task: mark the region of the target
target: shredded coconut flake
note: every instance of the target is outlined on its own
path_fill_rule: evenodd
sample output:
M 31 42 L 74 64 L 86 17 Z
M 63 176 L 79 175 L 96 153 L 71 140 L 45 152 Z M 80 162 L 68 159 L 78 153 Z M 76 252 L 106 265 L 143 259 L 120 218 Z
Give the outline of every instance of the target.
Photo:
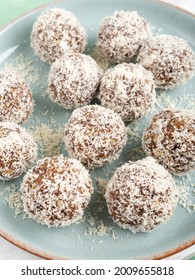
M 40 77 L 41 69 L 38 68 L 33 65 L 34 61 L 34 60 L 30 58 L 24 53 L 20 53 L 19 55 L 15 57 L 12 61 L 8 62 L 5 63 L 3 69 L 8 72 L 12 72 L 21 77 L 26 81 L 29 83 L 36 84 L 40 82 Z
M 53 128 L 51 124 L 49 125 L 41 123 L 37 125 L 36 126 L 36 127 L 29 130 L 32 134 L 35 140 L 39 146 L 40 152 L 40 157 L 43 158 L 47 156 L 53 156 L 58 155 L 62 152 L 61 151 L 63 144 L 63 142 L 64 128 Z
M 15 190 L 15 185 L 14 187 L 10 192 L 10 194 L 6 197 L 4 198 L 6 202 L 13 211 L 14 209 L 15 214 L 15 218 L 16 217 L 23 212 L 23 203 L 21 199 L 21 193 L 19 191 Z
M 107 236 L 111 234 L 112 234 L 113 238 L 115 237 L 116 239 L 116 234 L 114 233 L 113 226 L 106 226 L 103 221 L 104 220 L 97 219 L 93 219 L 95 218 L 91 217 L 87 219 L 87 221 L 90 225 L 85 232 L 85 235 L 100 236 Z M 94 222 L 91 222 L 92 221 Z

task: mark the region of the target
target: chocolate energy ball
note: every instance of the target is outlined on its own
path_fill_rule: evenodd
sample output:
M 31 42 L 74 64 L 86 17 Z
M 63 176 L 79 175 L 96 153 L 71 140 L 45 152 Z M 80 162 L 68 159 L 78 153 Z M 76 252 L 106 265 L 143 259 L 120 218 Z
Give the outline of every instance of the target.
M 29 217 L 35 219 L 36 221 L 49 227 L 64 227 L 77 222 L 82 219 L 84 212 L 90 201 L 93 190 L 92 183 L 88 172 L 82 164 L 77 160 L 64 157 L 62 155 L 58 156 L 45 158 L 38 161 L 36 166 L 29 170 L 25 176 L 21 185 L 20 190 L 25 212 L 27 213 Z
M 193 76 L 195 71 L 195 54 L 188 44 L 184 39 L 175 36 L 167 35 L 160 35 L 150 40 L 144 45 L 141 48 L 139 54 L 137 58 L 138 62 L 153 73 L 155 82 L 157 87 L 163 89 L 171 89 L 179 85 L 183 84 Z
M 127 131 L 125 126 L 120 116 L 116 113 L 110 109 L 105 108 L 97 105 L 89 105 L 84 107 L 74 110 L 68 122 L 65 126 L 65 134 L 64 138 L 65 146 L 70 156 L 79 159 L 87 168 L 92 169 L 103 166 L 105 164 L 110 163 L 114 160 L 118 158 L 121 152 L 123 147 L 126 143 L 127 135 Z
M 28 118 L 31 114 L 32 113 L 34 104 L 31 92 L 29 88 L 25 82 L 17 75 L 13 73 L 1 71 L 0 74 L 0 121 L 9 121 L 14 122 L 18 124 L 23 124 Z
M 128 229 L 133 232 L 148 232 L 167 221 L 172 215 L 178 201 L 179 192 L 172 177 L 164 167 L 160 165 L 151 157 L 146 158 L 135 162 L 129 162 L 118 168 L 108 183 L 105 195 L 108 210 L 114 222 L 124 229 Z
M 149 111 L 150 111 L 156 99 L 155 86 L 152 73 L 150 72 L 140 65 L 136 64 L 128 63 L 130 64 L 125 63 L 119 64 L 113 68 L 106 71 L 101 81 L 97 97 L 98 97 L 101 102 L 101 105 L 112 109 L 119 114 L 124 121 L 131 121 L 140 117 L 144 115 Z
M 105 18 L 101 23 L 98 33 L 98 45 L 100 52 L 104 58 L 106 58 L 109 62 L 114 63 L 129 62 L 133 56 L 137 55 L 139 49 L 145 42 L 150 36 L 150 30 L 149 26 L 143 17 L 139 16 L 136 11 L 131 12 L 123 11 L 115 11 L 113 15 Z
M 58 8 L 54 8 L 45 11 L 39 16 L 33 26 L 31 34 L 31 46 L 36 56 L 45 62 L 50 64 L 58 58 L 62 57 L 67 51 L 82 52 L 84 51 L 86 44 L 86 32 L 77 19 L 72 13 L 63 9 Z
M 51 67 L 49 75 L 49 94 L 51 99 L 62 107 L 68 109 L 79 107 L 86 105 L 90 103 L 98 86 L 100 79 L 101 71 L 96 62 L 90 56 L 83 54 L 69 53 L 62 58 L 54 62 Z
M 181 175 L 186 172 L 195 169 L 195 112 L 182 109 L 179 110 L 165 109 L 155 115 L 149 125 L 145 130 L 143 135 L 142 144 L 144 150 L 147 155 L 150 155 L 157 159 L 157 161 L 161 164 L 172 173 L 177 175 Z
M 32 138 L 23 128 L 16 124 L 12 122 L 0 122 L 0 180 L 9 180 L 14 179 L 18 177 L 29 168 L 30 165 L 35 161 L 37 154 L 37 146 Z

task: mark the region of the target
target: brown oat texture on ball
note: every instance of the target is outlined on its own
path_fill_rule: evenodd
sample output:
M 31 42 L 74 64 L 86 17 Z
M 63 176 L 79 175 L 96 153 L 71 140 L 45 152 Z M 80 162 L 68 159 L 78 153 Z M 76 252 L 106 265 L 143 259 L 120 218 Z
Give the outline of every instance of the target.
M 137 59 L 138 62 L 153 73 L 155 82 L 157 88 L 166 89 L 164 90 L 171 89 L 185 83 L 190 79 L 191 79 L 195 72 L 195 54 L 188 44 L 188 42 L 183 39 L 176 36 L 168 35 L 159 35 L 154 38 L 150 39 L 146 44 L 142 46 L 139 52 Z
M 84 212 L 90 201 L 93 190 L 92 182 L 90 178 L 89 173 L 85 167 L 76 159 L 67 158 L 62 155 L 58 156 L 52 157 L 47 157 L 38 161 L 34 167 L 28 171 L 24 178 L 20 188 L 21 196 L 24 206 L 24 210 L 30 218 L 34 219 L 38 222 L 49 227 L 65 227 L 82 220 Z
M 63 9 L 58 8 L 54 8 L 42 12 L 35 22 L 32 29 L 31 36 L 31 46 L 36 56 L 37 56 L 43 61 L 50 64 L 57 59 L 61 57 L 69 51 L 78 52 L 83 52 L 85 48 L 86 44 L 86 32 L 74 14 L 70 12 Z
M 9 72 L 1 71 L 0 74 L 0 121 L 7 121 L 14 122 L 18 124 L 23 124 L 30 116 L 33 110 L 34 104 L 33 98 L 30 90 L 27 84 L 17 75 L 13 73 Z
M 172 215 L 177 204 L 179 195 L 179 191 L 171 175 L 164 167 L 157 163 L 154 158 L 148 157 L 136 162 L 130 162 L 126 163 L 117 169 L 112 177 L 109 181 L 106 190 L 105 196 L 109 214 L 110 214 L 114 222 L 124 229 L 128 229 L 133 232 L 149 232 L 168 221 Z
M 118 113 L 124 121 L 130 122 L 143 116 L 152 109 L 156 99 L 155 84 L 153 78 L 153 74 L 140 65 L 136 64 L 128 63 L 122 63 L 106 71 L 101 80 L 97 96 L 101 103 L 101 105 L 111 109 Z
M 127 131 L 123 121 L 119 115 L 112 110 L 98 105 L 89 105 L 84 107 L 80 108 L 74 110 L 69 120 L 65 126 L 65 133 L 64 138 L 65 146 L 70 156 L 76 158 L 82 162 L 87 168 L 92 169 L 103 166 L 103 165 L 111 162 L 118 158 L 123 148 L 126 143 L 127 137 Z
M 162 164 L 172 173 L 177 175 L 181 175 L 187 172 L 195 169 L 195 116 L 194 111 L 182 109 L 164 109 L 155 115 L 151 121 L 149 125 L 145 130 L 143 135 L 142 144 L 144 150 L 147 155 L 150 155 L 157 159 L 158 162 Z
M 27 133 L 25 129 L 16 124 L 12 122 L 1 122 L 0 125 L 0 180 L 9 180 L 14 179 L 18 177 L 28 169 L 34 162 L 37 156 L 37 146 L 32 137 Z
M 98 35 L 97 44 L 102 55 L 105 58 L 112 63 L 116 63 L 129 62 L 133 57 L 137 55 L 139 49 L 145 42 L 149 38 L 151 34 L 149 25 L 144 18 L 139 15 L 136 11 L 128 12 L 130 11 L 115 11 L 113 15 L 106 17 L 101 23 L 98 31 Z
M 60 59 L 55 61 L 51 66 L 48 81 L 49 95 L 52 101 L 57 103 L 62 107 L 68 109 L 72 109 L 86 105 L 90 103 L 96 92 L 97 87 L 98 87 L 102 71 L 97 64 L 94 59 L 89 56 L 84 54 L 74 53 L 68 53 Z

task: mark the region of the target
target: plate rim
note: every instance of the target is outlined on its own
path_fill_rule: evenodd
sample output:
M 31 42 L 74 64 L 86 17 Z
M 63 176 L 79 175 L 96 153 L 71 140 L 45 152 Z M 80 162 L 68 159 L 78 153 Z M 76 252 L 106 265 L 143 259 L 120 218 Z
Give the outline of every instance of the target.
M 24 17 L 30 15 L 30 14 L 39 10 L 45 8 L 49 7 L 51 5 L 63 2 L 63 0 L 55 0 L 41 5 L 35 8 L 29 10 L 25 12 L 20 14 L 19 16 L 15 17 L 10 21 L 4 24 L 4 25 L 0 27 L 0 33 L 8 28 Z M 195 18 L 195 13 L 193 13 L 187 10 L 172 3 L 169 3 L 162 0 L 151 0 L 151 1 L 159 3 L 162 5 L 168 6 L 180 11 L 181 12 L 190 16 L 194 18 Z
M 70 260 L 67 258 L 63 258 L 53 254 L 48 253 L 44 251 L 37 249 L 36 249 L 32 246 L 31 246 L 24 242 L 12 236 L 6 232 L 0 229 L 0 236 L 6 240 L 10 243 L 25 251 L 34 255 L 41 258 L 48 260 Z M 161 260 L 165 258 L 170 257 L 187 249 L 194 245 L 195 245 L 195 240 L 194 238 L 185 242 L 181 243 L 176 247 L 166 251 L 158 254 L 154 254 L 151 256 L 147 258 L 143 258 L 139 257 L 136 259 L 149 260 Z M 186 259 L 189 256 L 185 256 Z
M 37 249 L 18 239 L 14 237 L 10 234 L 0 229 L 0 237 L 4 238 L 6 240 L 10 243 L 23 250 L 38 257 L 48 260 L 70 260 L 67 258 L 63 258 L 53 254 L 48 253 L 44 251 Z M 178 253 L 180 253 L 184 251 L 194 245 L 195 245 L 195 238 L 194 238 L 182 243 L 181 243 L 177 246 L 171 249 L 161 253 L 154 254 L 151 256 L 147 258 L 139 258 L 139 257 L 136 259 L 151 260 L 161 260 L 165 258 L 173 256 Z M 61 3 L 65 0 L 55 0 L 50 2 L 40 5 L 37 7 L 27 11 L 14 18 L 10 21 L 1 27 L 0 28 L 0 35 L 8 29 L 13 25 L 25 17 L 35 12 L 48 7 L 55 4 Z M 195 14 L 187 10 L 172 3 L 168 3 L 162 0 L 150 0 L 152 1 L 160 4 L 161 5 L 167 6 L 179 11 L 193 18 L 194 19 L 195 18 Z M 189 256 L 185 256 L 186 259 Z

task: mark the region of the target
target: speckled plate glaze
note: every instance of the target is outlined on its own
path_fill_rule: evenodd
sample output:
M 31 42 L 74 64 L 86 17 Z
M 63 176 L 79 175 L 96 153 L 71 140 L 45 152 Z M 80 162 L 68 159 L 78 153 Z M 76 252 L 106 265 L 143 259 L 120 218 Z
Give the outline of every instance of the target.
M 0 234 L 8 240 L 23 249 L 47 259 L 160 259 L 181 251 L 195 243 L 195 214 L 194 210 L 190 212 L 178 205 L 172 218 L 167 223 L 150 233 L 143 233 L 133 234 L 116 226 L 109 217 L 106 209 L 99 213 L 95 208 L 97 199 L 95 193 L 87 213 L 96 213 L 106 226 L 114 228 L 103 236 L 90 236 L 87 232 L 88 227 L 93 227 L 85 221 L 67 228 L 48 228 L 30 219 L 24 219 L 22 214 L 15 217 L 14 211 L 6 204 L 4 199 L 8 194 L 4 189 L 14 183 L 17 187 L 23 179 L 22 178 L 6 183 L 0 182 Z M 51 7 L 61 7 L 71 11 L 77 16 L 88 32 L 88 47 L 86 52 L 90 52 L 96 41 L 97 30 L 100 22 L 105 16 L 110 15 L 116 10 L 137 10 L 139 14 L 143 16 L 155 27 L 154 32 L 173 34 L 184 38 L 189 41 L 191 46 L 195 51 L 195 18 L 191 15 L 173 7 L 162 3 L 150 0 L 141 1 L 119 0 L 67 0 L 55 3 Z M 40 76 L 40 81 L 28 80 L 36 103 L 35 109 L 31 119 L 23 126 L 27 127 L 36 122 L 36 118 L 45 123 L 50 122 L 50 113 L 55 112 L 54 118 L 58 126 L 63 125 L 67 120 L 71 112 L 64 110 L 50 102 L 48 98 L 43 96 L 43 91 L 45 90 L 49 66 L 35 58 L 29 44 L 29 39 L 32 25 L 42 9 L 39 9 L 15 21 L 0 32 L 0 67 L 3 68 L 5 63 L 10 62 L 19 57 L 21 53 L 27 57 L 33 59 L 32 65 Z M 129 140 L 119 159 L 112 164 L 90 173 L 92 177 L 110 178 L 116 167 L 121 165 L 124 161 L 135 159 L 135 152 L 140 146 L 142 132 L 154 112 L 128 126 L 132 129 L 138 127 L 137 134 L 133 136 L 129 136 Z M 183 96 L 183 101 L 178 101 L 177 106 L 181 108 L 188 107 L 190 98 L 195 95 L 195 77 L 186 84 L 165 94 L 165 100 L 162 99 L 163 94 L 158 93 L 159 102 L 155 109 L 157 111 L 166 106 L 166 100 L 177 102 L 178 96 Z M 176 178 L 179 184 L 183 181 L 187 187 L 195 183 L 194 174 L 190 172 L 189 177 Z M 46 105 L 49 111 L 45 118 L 42 113 Z M 66 151 L 62 148 L 62 152 L 66 155 Z M 139 153 L 136 157 L 144 156 Z

